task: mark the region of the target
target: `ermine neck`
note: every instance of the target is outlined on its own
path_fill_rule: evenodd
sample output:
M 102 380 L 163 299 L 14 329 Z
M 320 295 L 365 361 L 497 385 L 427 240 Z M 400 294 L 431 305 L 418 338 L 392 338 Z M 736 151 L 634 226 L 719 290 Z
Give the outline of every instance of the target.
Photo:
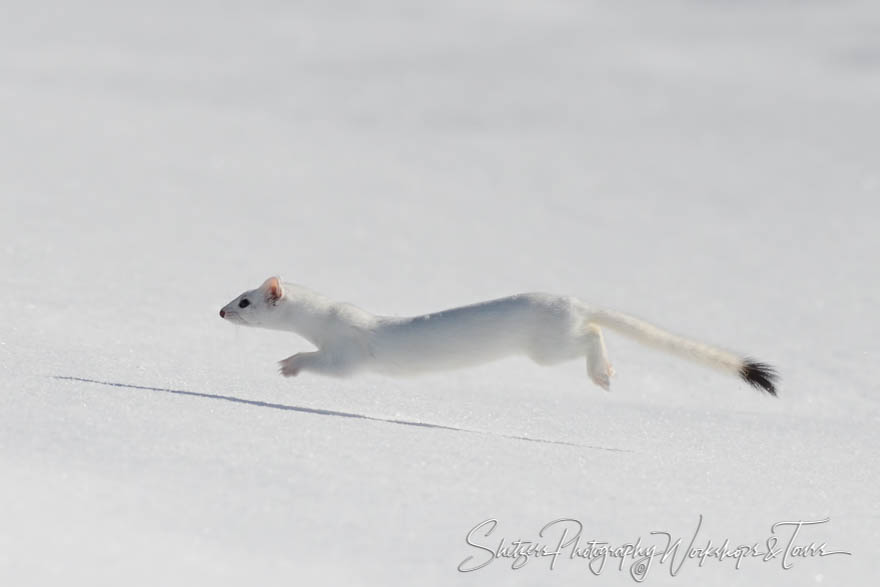
M 327 298 L 310 292 L 298 292 L 292 295 L 287 295 L 278 302 L 277 310 L 279 317 L 278 329 L 295 332 L 316 346 L 321 347 L 331 329 L 329 327 L 333 318 L 335 303 Z

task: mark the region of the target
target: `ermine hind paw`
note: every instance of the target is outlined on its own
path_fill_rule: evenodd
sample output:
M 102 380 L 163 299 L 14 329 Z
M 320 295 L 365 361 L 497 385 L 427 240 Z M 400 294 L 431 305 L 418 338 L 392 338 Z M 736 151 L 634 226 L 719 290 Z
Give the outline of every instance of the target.
M 613 367 L 608 363 L 605 370 L 601 371 L 589 372 L 589 376 L 592 381 L 608 392 L 610 389 L 610 379 L 615 373 Z
M 608 392 L 610 389 L 610 378 L 607 374 L 599 374 L 591 375 L 591 380 Z

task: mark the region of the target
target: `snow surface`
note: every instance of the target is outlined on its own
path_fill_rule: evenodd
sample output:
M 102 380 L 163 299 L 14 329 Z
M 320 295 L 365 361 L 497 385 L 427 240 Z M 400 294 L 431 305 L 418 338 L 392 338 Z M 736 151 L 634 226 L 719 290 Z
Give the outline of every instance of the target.
M 880 10 L 875 2 L 600 2 L 140 2 L 55 2 L 4 5 L 0 40 L 0 585 L 337 585 L 634 584 L 615 567 L 593 577 L 582 561 L 533 560 L 516 572 L 505 559 L 470 574 L 455 570 L 466 557 L 483 554 L 464 543 L 467 531 L 489 517 L 500 521 L 493 538 L 534 539 L 543 524 L 563 516 L 581 520 L 587 537 L 622 544 L 661 529 L 687 539 L 704 515 L 700 536 L 739 545 L 765 541 L 774 521 L 832 519 L 801 536 L 853 554 L 799 559 L 789 571 L 774 561 L 688 563 L 672 578 L 667 564 L 650 570 L 649 585 L 874 585 L 880 544 L 880 413 L 877 327 L 880 170 Z M 608 394 L 588 382 L 582 362 L 542 369 L 522 359 L 422 378 L 282 379 L 274 362 L 309 346 L 289 334 L 231 327 L 216 315 L 221 305 L 274 273 L 373 311 L 404 316 L 532 289 L 572 294 L 772 362 L 784 378 L 776 401 L 736 381 L 606 334 L 617 375 Z

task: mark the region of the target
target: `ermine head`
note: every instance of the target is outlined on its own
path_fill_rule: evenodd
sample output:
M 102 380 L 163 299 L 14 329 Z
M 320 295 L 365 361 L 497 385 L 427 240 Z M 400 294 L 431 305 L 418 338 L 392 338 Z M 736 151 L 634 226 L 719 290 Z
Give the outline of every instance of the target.
M 244 292 L 220 310 L 220 317 L 237 324 L 261 327 L 268 327 L 272 322 L 272 315 L 278 303 L 284 296 L 284 290 L 279 277 L 270 277 L 257 289 Z

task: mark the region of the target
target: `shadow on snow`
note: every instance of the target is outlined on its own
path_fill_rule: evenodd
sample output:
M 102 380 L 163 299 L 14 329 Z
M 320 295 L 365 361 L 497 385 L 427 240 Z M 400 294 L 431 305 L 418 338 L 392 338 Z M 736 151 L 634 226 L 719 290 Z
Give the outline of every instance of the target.
M 253 406 L 316 415 L 348 418 L 395 424 L 405 426 L 445 430 L 475 434 L 483 434 L 505 438 L 539 443 L 560 445 L 615 452 L 633 452 L 629 450 L 585 445 L 568 442 L 513 435 L 499 434 L 444 425 L 377 417 L 354 413 L 323 409 L 289 405 L 247 399 L 231 396 L 155 387 L 144 386 L 115 382 L 103 381 L 79 377 L 55 375 L 52 379 L 95 384 L 116 387 L 160 392 L 193 397 L 231 402 Z

